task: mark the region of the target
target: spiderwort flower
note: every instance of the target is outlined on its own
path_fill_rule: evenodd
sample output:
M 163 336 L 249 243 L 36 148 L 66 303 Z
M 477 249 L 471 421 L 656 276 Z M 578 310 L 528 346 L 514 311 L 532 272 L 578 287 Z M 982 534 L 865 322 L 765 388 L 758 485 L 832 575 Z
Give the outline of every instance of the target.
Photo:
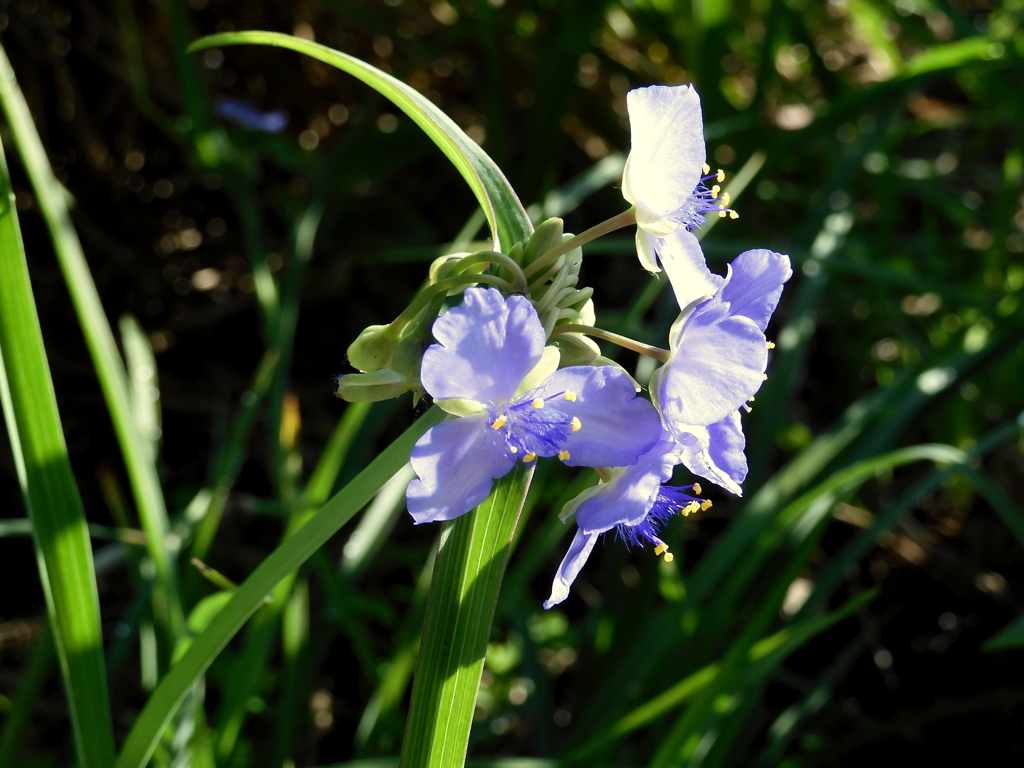
M 606 481 L 584 492 L 567 504 L 562 514 L 563 518 L 575 512 L 578 529 L 553 581 L 551 596 L 544 604 L 546 610 L 566 599 L 571 585 L 587 560 L 599 536 L 614 528 L 629 547 L 653 545 L 655 555 L 664 555 L 667 563 L 673 560 L 667 544 L 657 536 L 661 526 L 676 514 L 686 515 L 710 507 L 711 503 L 699 497 L 702 489 L 697 484 L 681 487 L 664 485 L 680 460 L 680 447 L 670 435 L 663 433 L 662 438 L 632 466 L 606 471 Z
M 670 336 L 671 358 L 652 378 L 651 389 L 667 430 L 680 446 L 682 461 L 691 471 L 740 496 L 747 468 L 739 409 L 751 401 L 764 380 L 769 348 L 764 332 L 792 272 L 789 257 L 762 249 L 743 252 L 733 261 L 725 278 L 713 274 L 698 262 L 699 248 L 694 240 L 688 262 L 696 280 L 672 285 L 683 311 Z M 709 298 L 695 294 L 706 285 L 717 286 Z
M 657 413 L 649 402 L 638 397 L 629 376 L 615 367 L 576 366 L 557 370 L 558 352 L 554 347 L 545 348 L 545 334 L 536 311 L 527 298 L 515 294 L 506 300 L 498 290 L 474 287 L 465 292 L 463 303 L 436 319 L 432 329 L 437 342 L 424 352 L 420 378 L 425 389 L 443 409 L 460 417 L 431 427 L 415 445 L 410 459 L 417 476 L 407 489 L 408 508 L 416 523 L 455 519 L 479 504 L 489 495 L 494 480 L 508 473 L 518 459 L 527 462 L 554 455 L 570 466 L 630 466 L 658 440 L 661 429 Z
M 693 86 L 651 86 L 630 91 L 627 95 L 627 108 L 631 129 L 631 146 L 623 176 L 622 192 L 627 201 L 634 206 L 637 225 L 636 243 L 641 264 L 650 272 L 659 272 L 659 259 L 673 281 L 671 264 L 681 252 L 680 238 L 704 224 L 704 213 L 716 212 L 721 216 L 737 217 L 736 212 L 729 209 L 729 195 L 720 193 L 719 185 L 725 178 L 723 171 L 712 174 L 707 164 L 699 96 Z

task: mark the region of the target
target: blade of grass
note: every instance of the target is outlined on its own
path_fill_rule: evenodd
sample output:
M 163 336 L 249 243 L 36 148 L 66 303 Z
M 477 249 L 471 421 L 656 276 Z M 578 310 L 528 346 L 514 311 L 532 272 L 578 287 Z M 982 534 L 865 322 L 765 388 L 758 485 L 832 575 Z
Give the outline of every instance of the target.
M 168 523 L 167 514 L 156 470 L 133 419 L 127 377 L 115 340 L 69 215 L 64 189 L 55 178 L 25 101 L 5 53 L 0 47 L 0 81 L 6 85 L 0 91 L 0 103 L 15 143 L 36 194 L 99 381 L 126 467 L 142 527 L 146 531 L 150 557 L 153 562 L 159 589 L 154 590 L 154 611 L 172 638 L 180 637 L 184 629 L 184 614 L 181 607 L 177 581 L 167 543 Z
M 476 509 L 443 526 L 421 643 L 402 753 L 402 765 L 412 767 L 431 765 L 459 765 L 464 762 L 492 619 L 509 550 L 535 467 L 521 464 L 496 482 L 490 497 Z
M 193 42 L 188 51 L 194 52 L 214 47 L 242 44 L 260 44 L 284 48 L 305 54 L 345 71 L 374 88 L 406 113 L 437 145 L 461 173 L 474 193 L 490 224 L 497 250 L 507 249 L 530 233 L 533 228 L 522 205 L 500 170 L 479 146 L 427 98 L 401 81 L 355 58 L 310 41 L 278 33 L 257 31 L 212 35 Z
M 83 768 L 107 768 L 114 759 L 114 737 L 106 678 L 98 595 L 85 514 L 69 461 L 32 290 L 5 157 L 0 146 L 0 378 L 5 380 L 4 414 L 17 462 L 24 498 L 32 522 L 39 571 L 68 700 L 78 757 Z M 10 78 L 0 77 L 0 96 L 6 97 L 15 88 Z
M 196 637 L 187 651 L 161 681 L 135 722 L 124 744 L 115 768 L 144 768 L 167 724 L 194 682 L 200 678 L 213 660 L 278 584 L 292 574 L 365 505 L 408 459 L 414 443 L 426 430 L 444 418 L 444 413 L 435 407 L 427 412 L 288 539 L 270 554 L 240 586 L 227 604 L 204 631 Z

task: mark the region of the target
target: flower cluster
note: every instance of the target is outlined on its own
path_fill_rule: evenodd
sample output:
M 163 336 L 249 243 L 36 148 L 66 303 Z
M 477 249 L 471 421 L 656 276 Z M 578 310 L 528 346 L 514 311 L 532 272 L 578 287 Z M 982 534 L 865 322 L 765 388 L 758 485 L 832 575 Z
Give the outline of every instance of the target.
M 542 223 L 531 238 L 501 253 L 455 254 L 436 261 L 429 285 L 391 325 L 369 327 L 349 349 L 349 360 L 363 372 L 339 378 L 338 395 L 353 400 L 382 399 L 410 391 L 429 394 L 452 418 L 430 428 L 413 447 L 411 462 L 417 476 L 407 489 L 408 508 L 416 523 L 450 520 L 470 511 L 489 496 L 494 482 L 520 462 L 556 457 L 567 465 L 594 467 L 601 481 L 565 506 L 561 518 L 575 517 L 578 530 L 556 574 L 546 608 L 563 601 L 601 534 L 614 529 L 628 546 L 652 546 L 655 553 L 673 559 L 658 531 L 669 518 L 709 508 L 699 484 L 669 486 L 678 465 L 738 496 L 747 471 L 741 414 L 763 383 L 771 346 L 764 333 L 791 272 L 789 258 L 764 249 L 741 253 L 721 276 L 709 269 L 695 233 L 709 215 L 738 218 L 720 187 L 725 175 L 706 166 L 700 103 L 693 87 L 654 87 L 633 90 L 626 97 L 633 139 L 621 186 L 630 210 L 574 238 L 563 233 L 560 219 Z M 639 262 L 651 272 L 665 271 L 681 311 L 669 334 L 669 350 L 659 349 L 596 328 L 592 289 L 577 287 L 583 244 L 602 234 L 635 222 Z M 625 370 L 603 357 L 590 336 L 657 357 L 663 364 L 650 379 L 648 401 Z

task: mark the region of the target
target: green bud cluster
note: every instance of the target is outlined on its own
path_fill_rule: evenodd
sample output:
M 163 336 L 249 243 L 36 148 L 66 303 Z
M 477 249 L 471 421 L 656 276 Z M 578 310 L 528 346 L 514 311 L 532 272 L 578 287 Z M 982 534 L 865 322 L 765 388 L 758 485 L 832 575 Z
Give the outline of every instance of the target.
M 592 287 L 578 288 L 579 272 L 583 259 L 582 248 L 568 245 L 574 236 L 564 232 L 563 220 L 553 217 L 540 224 L 529 238 L 514 245 L 507 254 L 488 251 L 449 254 L 434 260 L 429 271 L 429 283 L 413 300 L 405 311 L 389 325 L 374 325 L 365 329 L 348 349 L 348 360 L 360 373 L 339 377 L 336 395 L 346 400 L 366 402 L 387 399 L 412 391 L 417 400 L 422 394 L 419 371 L 423 352 L 431 340 L 431 327 L 448 296 L 459 294 L 472 284 L 492 285 L 506 294 L 521 293 L 529 298 L 537 310 L 546 334 L 561 354 L 561 366 L 601 364 L 600 347 L 586 335 L 568 326 L 594 327 L 595 319 Z

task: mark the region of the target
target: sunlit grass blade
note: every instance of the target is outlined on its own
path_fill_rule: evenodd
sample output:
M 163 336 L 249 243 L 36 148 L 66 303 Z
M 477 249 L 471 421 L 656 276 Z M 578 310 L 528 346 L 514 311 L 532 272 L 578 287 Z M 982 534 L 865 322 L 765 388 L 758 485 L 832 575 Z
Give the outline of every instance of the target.
M 220 46 L 243 44 L 261 44 L 285 48 L 308 55 L 351 74 L 374 88 L 415 121 L 458 169 L 471 188 L 487 218 L 495 238 L 495 249 L 506 249 L 527 236 L 533 228 L 522 205 L 500 170 L 481 148 L 471 139 L 443 112 L 427 98 L 411 87 L 376 68 L 351 56 L 307 40 L 274 32 L 250 31 L 208 36 L 193 43 L 188 49 L 192 52 Z
M 28 271 L 5 157 L 0 147 L 0 378 L 5 379 L 4 416 L 19 465 L 24 499 L 32 522 L 40 575 L 64 681 L 80 764 L 84 768 L 107 768 L 114 759 L 114 741 L 103 650 L 98 594 L 84 509 L 69 462 Z M 0 78 L 0 95 L 9 95 L 12 85 L 9 79 Z
M 402 752 L 402 765 L 411 768 L 422 766 L 458 766 L 464 762 L 492 619 L 511 543 L 535 468 L 519 463 L 513 471 L 496 482 L 489 498 L 474 510 L 446 524 L 441 537 L 421 643 Z
M 370 500 L 379 490 L 408 460 L 413 444 L 430 427 L 444 419 L 444 413 L 435 407 L 427 412 L 288 539 L 269 555 L 243 583 L 206 629 L 196 637 L 186 652 L 164 677 L 135 721 L 116 764 L 117 768 L 144 768 L 165 727 L 195 681 L 199 679 L 215 658 L 279 583 L 290 576 Z
M 159 588 L 154 594 L 154 606 L 158 617 L 175 638 L 184 630 L 184 618 L 178 593 L 177 579 L 166 543 L 168 518 L 155 466 L 133 419 L 132 404 L 125 368 L 68 211 L 65 191 L 55 177 L 23 96 L 4 52 L 0 48 L 0 102 L 13 139 L 34 189 L 47 226 L 92 359 L 121 450 L 141 522 L 146 534 Z

